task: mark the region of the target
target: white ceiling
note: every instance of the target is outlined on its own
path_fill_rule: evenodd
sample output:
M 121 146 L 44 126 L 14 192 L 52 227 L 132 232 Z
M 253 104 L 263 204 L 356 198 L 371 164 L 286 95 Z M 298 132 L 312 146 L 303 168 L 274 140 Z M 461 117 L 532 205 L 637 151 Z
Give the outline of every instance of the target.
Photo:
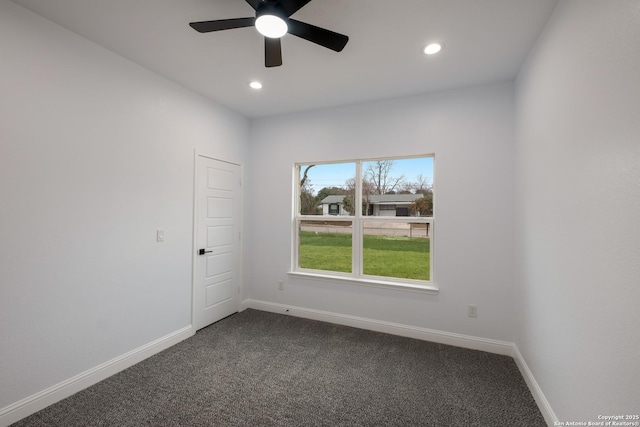
M 558 0 L 314 0 L 295 14 L 293 18 L 347 35 L 351 38 L 342 53 L 337 53 L 290 35 L 282 39 L 283 67 L 264 68 L 264 48 L 262 38 L 253 27 L 201 34 L 188 27 L 188 22 L 254 16 L 254 10 L 243 0 L 12 0 L 17 3 L 155 72 L 250 118 L 280 114 L 514 79 L 526 56 L 554 8 Z M 440 41 L 446 46 L 440 54 L 427 58 L 420 49 L 430 41 Z M 248 83 L 254 79 L 261 80 L 265 87 L 260 91 L 248 89 Z

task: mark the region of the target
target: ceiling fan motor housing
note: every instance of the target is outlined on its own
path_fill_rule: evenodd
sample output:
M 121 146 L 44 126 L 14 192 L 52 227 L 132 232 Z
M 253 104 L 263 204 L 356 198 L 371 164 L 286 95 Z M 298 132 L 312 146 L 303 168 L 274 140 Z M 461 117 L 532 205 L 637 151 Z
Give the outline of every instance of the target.
M 282 20 L 286 20 L 288 17 L 278 2 L 268 1 L 262 1 L 256 10 L 256 18 L 258 18 L 265 15 L 269 15 L 276 16 L 282 19 Z

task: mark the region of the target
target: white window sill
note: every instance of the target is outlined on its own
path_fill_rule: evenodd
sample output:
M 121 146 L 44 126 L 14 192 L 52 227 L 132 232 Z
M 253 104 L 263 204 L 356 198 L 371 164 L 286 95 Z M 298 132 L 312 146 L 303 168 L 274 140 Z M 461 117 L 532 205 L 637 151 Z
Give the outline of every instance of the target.
M 437 295 L 440 289 L 434 284 L 416 284 L 392 281 L 380 280 L 369 278 L 358 278 L 312 272 L 292 271 L 287 274 L 292 277 L 332 282 L 339 282 L 353 285 L 366 286 L 396 290 Z

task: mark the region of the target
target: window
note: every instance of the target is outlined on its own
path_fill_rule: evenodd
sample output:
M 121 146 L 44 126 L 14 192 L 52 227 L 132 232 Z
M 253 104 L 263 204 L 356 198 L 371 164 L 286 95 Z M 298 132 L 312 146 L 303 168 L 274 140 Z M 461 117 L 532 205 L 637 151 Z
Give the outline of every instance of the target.
M 297 193 L 295 199 L 293 273 L 345 279 L 393 286 L 428 287 L 432 281 L 431 257 L 433 246 L 433 155 L 420 157 L 360 160 L 336 163 L 309 163 L 296 165 Z

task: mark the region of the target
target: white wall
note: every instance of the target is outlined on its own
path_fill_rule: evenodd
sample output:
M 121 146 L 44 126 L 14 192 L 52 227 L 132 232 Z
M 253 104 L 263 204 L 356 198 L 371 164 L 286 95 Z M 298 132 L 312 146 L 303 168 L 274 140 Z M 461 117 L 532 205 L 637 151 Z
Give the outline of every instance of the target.
M 560 3 L 520 74 L 517 84 L 517 211 L 515 227 L 517 231 L 517 345 L 560 421 L 597 421 L 598 415 L 638 414 L 640 407 L 640 342 L 638 331 L 640 324 L 640 260 L 640 4 L 637 0 L 617 1 L 573 0 Z
M 249 285 L 249 296 L 253 299 L 444 331 L 512 342 L 512 304 L 513 133 L 514 107 L 512 84 L 503 84 L 296 114 L 253 121 L 248 176 L 250 206 L 246 209 L 251 218 L 247 225 L 250 244 L 246 252 L 246 281 Z M 292 169 L 295 162 L 327 161 L 359 158 L 426 154 L 435 153 L 435 221 L 434 278 L 441 291 L 437 296 L 329 282 L 320 282 L 289 277 L 292 233 Z M 478 304 L 478 319 L 467 317 L 467 304 Z M 278 291 L 278 280 L 286 281 L 284 291 Z
M 0 409 L 191 324 L 192 215 L 194 149 L 244 164 L 248 139 L 248 121 L 10 2 L 0 0 L 0 276 Z M 156 243 L 156 228 L 166 229 L 166 243 Z
M 245 296 L 260 300 L 516 343 L 560 421 L 596 419 L 599 414 L 638 413 L 640 342 L 637 337 L 640 265 L 640 142 L 640 9 L 637 1 L 561 1 L 515 85 L 501 84 L 256 120 L 249 126 L 248 121 L 9 2 L 0 1 L 0 363 L 0 409 L 184 327 L 190 324 L 193 149 L 246 165 Z M 433 295 L 290 278 L 292 167 L 294 163 L 435 153 L 435 221 L 434 276 L 441 293 Z M 479 318 L 466 317 L 466 304 L 478 304 Z M 165 228 L 167 242 L 155 243 L 155 229 Z M 285 291 L 278 291 L 278 280 L 285 280 Z

